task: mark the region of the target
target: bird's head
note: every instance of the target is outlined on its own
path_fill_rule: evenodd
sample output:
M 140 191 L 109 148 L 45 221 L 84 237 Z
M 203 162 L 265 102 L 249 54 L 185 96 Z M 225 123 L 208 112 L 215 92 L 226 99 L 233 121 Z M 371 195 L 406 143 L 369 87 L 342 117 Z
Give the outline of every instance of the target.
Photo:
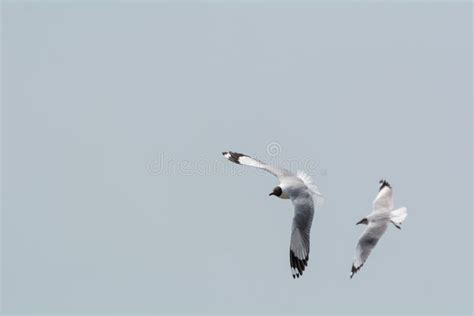
M 275 195 L 276 197 L 280 197 L 282 195 L 282 191 L 283 192 L 281 187 L 280 186 L 276 186 L 278 187 L 275 187 L 271 193 L 270 192 L 269 196 Z

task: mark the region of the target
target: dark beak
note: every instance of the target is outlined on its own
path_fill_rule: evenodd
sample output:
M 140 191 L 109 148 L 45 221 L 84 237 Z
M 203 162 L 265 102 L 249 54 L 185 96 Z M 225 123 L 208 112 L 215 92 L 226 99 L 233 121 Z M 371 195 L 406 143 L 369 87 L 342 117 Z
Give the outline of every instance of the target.
M 363 224 L 368 224 L 368 222 L 366 218 L 363 219 L 356 223 L 356 225 Z
M 269 196 L 275 195 L 273 191 L 272 193 L 269 194 Z

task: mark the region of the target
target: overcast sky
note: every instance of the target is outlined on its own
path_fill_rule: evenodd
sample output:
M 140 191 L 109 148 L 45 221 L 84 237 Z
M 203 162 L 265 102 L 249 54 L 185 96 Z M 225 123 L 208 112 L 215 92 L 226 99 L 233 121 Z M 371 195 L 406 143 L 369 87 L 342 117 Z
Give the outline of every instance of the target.
M 19 313 L 122 314 L 328 314 L 337 315 L 430 314 L 472 314 L 472 47 L 471 4 L 381 3 L 240 2 L 188 4 L 154 3 L 131 4 L 108 1 L 69 2 L 66 6 L 51 1 L 2 2 L 2 309 L 8 316 Z M 293 281 L 289 268 L 288 249 L 293 208 L 290 202 L 267 196 L 278 182 L 268 174 L 228 163 L 220 153 L 230 149 L 295 169 L 304 169 L 314 177 L 328 203 L 316 210 L 311 237 L 310 263 L 303 277 Z M 395 205 L 408 207 L 408 217 L 400 231 L 391 226 L 358 274 L 348 279 L 357 240 L 364 228 L 354 224 L 369 213 L 381 178 L 387 179 L 394 188 Z

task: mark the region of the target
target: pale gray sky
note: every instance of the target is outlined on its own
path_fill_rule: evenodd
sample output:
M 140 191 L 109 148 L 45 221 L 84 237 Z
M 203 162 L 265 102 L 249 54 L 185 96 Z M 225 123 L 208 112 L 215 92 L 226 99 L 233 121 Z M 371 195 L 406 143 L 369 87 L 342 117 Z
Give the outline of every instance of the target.
M 300 2 L 152 3 L 131 4 L 108 1 L 70 2 L 64 6 L 51 1 L 2 2 L 2 310 L 7 315 L 26 314 L 290 314 L 373 315 L 472 314 L 472 31 L 471 3 L 430 3 Z M 292 204 L 267 196 L 277 181 L 267 174 L 234 166 L 221 157 L 222 150 L 234 150 L 274 162 L 304 168 L 315 177 L 328 203 L 316 212 L 312 233 L 310 264 L 302 279 L 291 279 L 288 254 Z M 349 273 L 357 239 L 364 228 L 353 225 L 369 212 L 381 178 L 386 178 L 394 188 L 396 206 L 407 206 L 409 214 L 402 230 L 389 229 L 360 272 L 350 281 Z

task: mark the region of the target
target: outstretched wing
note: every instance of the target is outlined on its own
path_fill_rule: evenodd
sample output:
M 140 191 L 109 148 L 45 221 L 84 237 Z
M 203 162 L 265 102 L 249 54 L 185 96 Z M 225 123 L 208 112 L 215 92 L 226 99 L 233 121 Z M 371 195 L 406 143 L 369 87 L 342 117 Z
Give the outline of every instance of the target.
M 300 277 L 308 264 L 310 248 L 310 233 L 314 212 L 314 204 L 311 195 L 309 194 L 302 194 L 293 200 L 295 211 L 291 232 L 290 251 L 290 265 L 293 278 Z
M 383 180 L 380 181 L 381 185 L 377 196 L 373 202 L 373 209 L 375 212 L 380 211 L 390 211 L 392 210 L 394 206 L 392 189 L 390 185 L 387 181 Z
M 356 255 L 354 259 L 351 271 L 351 279 L 355 273 L 363 266 L 366 261 L 372 250 L 376 245 L 381 237 L 384 233 L 387 227 L 387 222 L 370 222 L 360 238 L 356 250 Z
M 238 164 L 245 165 L 262 169 L 274 175 L 279 178 L 285 176 L 289 176 L 293 174 L 285 169 L 281 169 L 267 164 L 263 162 L 243 154 L 229 151 L 227 152 L 223 152 L 224 157 L 233 162 Z

